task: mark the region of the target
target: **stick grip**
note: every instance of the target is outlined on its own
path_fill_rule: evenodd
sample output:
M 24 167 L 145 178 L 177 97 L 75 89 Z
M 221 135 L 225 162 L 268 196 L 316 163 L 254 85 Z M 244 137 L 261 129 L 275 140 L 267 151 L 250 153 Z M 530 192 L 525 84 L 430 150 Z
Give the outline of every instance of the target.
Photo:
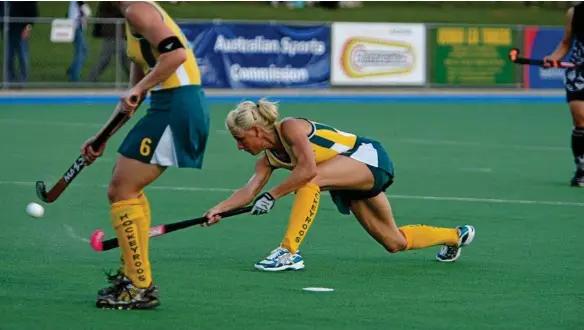
M 118 113 L 110 123 L 108 126 L 107 125 L 102 133 L 103 134 L 98 135 L 95 140 L 91 143 L 91 148 L 92 146 L 93 150 L 97 150 L 108 140 L 111 135 L 113 131 L 120 123 L 124 121 L 127 117 L 124 113 Z
M 94 150 L 98 149 L 109 139 L 112 134 L 113 130 L 119 126 L 123 122 L 131 117 L 119 111 L 110 123 L 110 124 L 106 126 L 103 132 L 93 141 L 91 145 Z M 138 103 L 141 100 L 136 96 L 132 96 L 130 101 Z

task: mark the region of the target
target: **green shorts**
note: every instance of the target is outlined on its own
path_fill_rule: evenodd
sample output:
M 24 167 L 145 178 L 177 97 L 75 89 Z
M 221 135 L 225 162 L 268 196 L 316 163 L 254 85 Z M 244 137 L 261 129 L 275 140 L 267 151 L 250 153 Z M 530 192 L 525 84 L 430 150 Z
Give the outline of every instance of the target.
M 350 215 L 350 207 L 351 201 L 367 199 L 374 197 L 383 192 L 393 183 L 394 175 L 394 171 L 393 164 L 389 156 L 381 144 L 377 141 L 367 138 L 359 137 L 354 148 L 342 154 L 349 157 L 365 163 L 374 176 L 374 186 L 369 190 L 331 190 L 330 194 L 339 212 L 346 215 Z
M 145 114 L 130 131 L 120 146 L 118 152 L 126 157 L 138 160 L 144 163 L 155 164 L 166 167 L 176 167 L 201 168 L 208 138 L 210 121 L 208 108 L 205 96 L 201 86 L 191 85 L 170 89 L 151 92 L 150 107 Z

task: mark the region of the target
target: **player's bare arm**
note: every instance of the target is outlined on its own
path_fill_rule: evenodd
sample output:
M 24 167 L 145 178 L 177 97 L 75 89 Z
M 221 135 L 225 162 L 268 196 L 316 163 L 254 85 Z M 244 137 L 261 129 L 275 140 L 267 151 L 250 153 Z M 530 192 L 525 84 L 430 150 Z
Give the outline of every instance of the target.
M 286 140 L 291 147 L 294 154 L 297 160 L 297 164 L 288 177 L 280 184 L 274 187 L 269 193 L 274 199 L 278 199 L 302 187 L 311 181 L 317 175 L 317 167 L 313 149 L 307 136 L 303 129 L 301 122 L 297 119 L 290 119 L 285 121 L 281 125 L 282 137 Z
M 153 69 L 133 86 L 123 98 L 124 107 L 131 109 L 134 104 L 129 101 L 132 96 L 139 96 L 170 77 L 187 59 L 187 55 L 184 46 L 175 34 L 164 23 L 162 17 L 155 7 L 146 3 L 134 3 L 128 7 L 124 14 L 126 20 L 134 32 L 139 34 L 143 37 L 161 53 Z
M 557 46 L 555 50 L 550 55 L 545 57 L 544 60 L 555 61 L 559 61 L 563 58 L 569 53 L 572 43 L 573 39 L 572 26 L 572 22 L 574 9 L 570 8 L 567 12 L 566 17 L 566 22 L 565 22 L 563 38 Z
M 257 160 L 255 165 L 254 174 L 245 186 L 237 190 L 227 199 L 206 212 L 205 214 L 209 219 L 209 225 L 219 220 L 221 218 L 215 215 L 219 213 L 232 210 L 246 205 L 253 201 L 254 197 L 262 190 L 269 180 L 273 171 L 265 155 Z

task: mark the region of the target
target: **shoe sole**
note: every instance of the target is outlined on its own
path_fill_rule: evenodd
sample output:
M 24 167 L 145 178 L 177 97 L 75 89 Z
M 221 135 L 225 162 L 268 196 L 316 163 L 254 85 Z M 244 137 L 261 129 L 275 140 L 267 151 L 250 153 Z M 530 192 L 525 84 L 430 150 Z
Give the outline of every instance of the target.
M 256 264 L 255 263 L 254 268 L 259 270 L 272 272 L 290 270 L 299 270 L 304 269 L 305 266 L 303 261 L 299 262 L 291 265 L 287 265 L 275 268 L 267 268 L 261 265 Z
M 157 300 L 156 301 L 152 301 L 147 303 L 132 303 L 125 305 L 120 305 L 116 306 L 107 304 L 100 304 L 100 301 L 96 302 L 96 307 L 101 309 L 112 310 L 143 310 L 154 309 L 160 306 L 160 302 L 161 301 Z
M 447 263 L 456 261 L 459 258 L 461 254 L 462 248 L 459 248 L 455 257 L 451 259 L 440 259 L 439 255 L 436 256 L 436 259 L 437 261 Z

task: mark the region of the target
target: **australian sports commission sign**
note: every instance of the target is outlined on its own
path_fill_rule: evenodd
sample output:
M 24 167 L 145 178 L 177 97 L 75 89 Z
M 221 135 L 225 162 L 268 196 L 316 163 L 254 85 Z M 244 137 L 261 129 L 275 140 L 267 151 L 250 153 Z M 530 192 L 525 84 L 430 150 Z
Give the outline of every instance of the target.
M 332 60 L 331 81 L 333 85 L 422 85 L 426 83 L 426 38 L 424 24 L 346 23 L 333 23 L 332 30 Z
M 244 24 L 203 23 L 199 24 L 185 24 L 180 26 L 192 46 L 200 66 L 204 86 L 219 88 L 264 88 L 283 87 L 322 88 L 328 86 L 330 79 L 330 28 L 324 25 L 314 26 L 295 26 L 276 24 Z

